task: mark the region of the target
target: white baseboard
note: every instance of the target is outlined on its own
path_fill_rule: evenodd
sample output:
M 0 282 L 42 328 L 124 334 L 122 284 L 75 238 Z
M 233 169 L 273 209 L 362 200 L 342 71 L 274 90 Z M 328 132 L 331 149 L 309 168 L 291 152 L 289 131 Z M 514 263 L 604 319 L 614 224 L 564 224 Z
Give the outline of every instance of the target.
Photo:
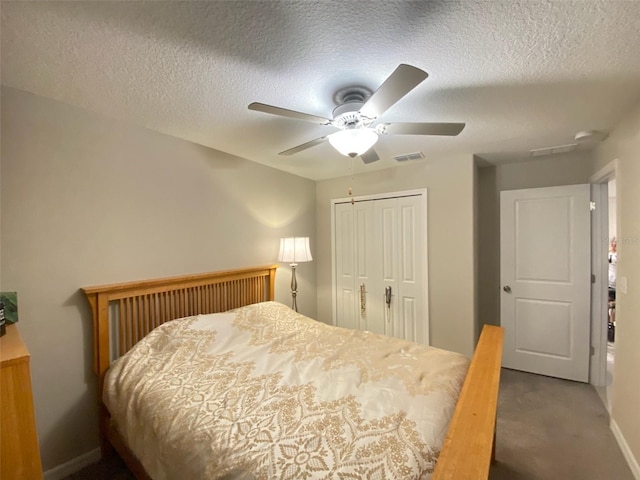
M 610 428 L 613 434 L 617 441 L 620 448 L 636 480 L 640 480 L 640 466 L 637 459 L 634 456 L 615 420 L 611 419 L 610 424 Z
M 96 448 L 63 464 L 57 466 L 44 472 L 44 480 L 61 480 L 72 474 L 77 472 L 87 466 L 99 461 L 101 457 L 101 452 L 99 448 Z

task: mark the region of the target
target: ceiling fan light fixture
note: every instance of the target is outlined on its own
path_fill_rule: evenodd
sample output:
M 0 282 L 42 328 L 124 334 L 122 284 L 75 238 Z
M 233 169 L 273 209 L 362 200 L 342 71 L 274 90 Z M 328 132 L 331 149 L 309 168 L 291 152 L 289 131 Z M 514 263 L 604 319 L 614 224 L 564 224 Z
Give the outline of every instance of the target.
M 328 136 L 328 139 L 332 146 L 341 154 L 352 158 L 363 154 L 373 146 L 378 141 L 378 135 L 373 129 L 365 128 L 357 128 L 355 129 L 345 129 Z

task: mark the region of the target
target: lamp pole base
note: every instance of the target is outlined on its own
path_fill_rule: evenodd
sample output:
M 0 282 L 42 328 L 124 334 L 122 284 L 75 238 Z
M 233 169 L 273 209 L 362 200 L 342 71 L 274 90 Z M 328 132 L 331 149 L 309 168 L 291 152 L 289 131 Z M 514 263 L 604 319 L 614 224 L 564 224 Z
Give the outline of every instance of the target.
M 292 309 L 297 312 L 298 312 L 296 297 L 297 297 L 297 291 L 296 268 L 297 264 L 294 263 L 290 264 L 290 265 L 292 269 L 291 290 L 292 300 Z

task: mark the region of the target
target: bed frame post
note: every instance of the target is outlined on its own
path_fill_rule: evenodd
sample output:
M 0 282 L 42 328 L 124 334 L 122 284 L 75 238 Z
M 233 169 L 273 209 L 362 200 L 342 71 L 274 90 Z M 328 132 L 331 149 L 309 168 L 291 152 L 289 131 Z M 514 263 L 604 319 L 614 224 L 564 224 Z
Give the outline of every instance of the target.
M 276 270 L 279 266 L 275 265 L 269 268 L 269 286 L 268 299 L 272 302 L 275 298 L 275 282 Z
M 110 354 L 109 349 L 104 347 L 109 345 L 110 326 L 109 325 L 109 314 L 108 310 L 109 306 L 107 295 L 98 293 L 97 296 L 97 334 L 99 347 L 97 355 L 97 366 L 100 385 L 102 385 L 102 381 L 106 372 L 110 365 Z
M 108 306 L 108 298 L 104 293 L 96 292 L 89 293 L 85 292 L 92 311 L 93 327 L 94 353 L 94 371 L 98 377 L 98 399 L 100 411 L 99 414 L 100 446 L 102 457 L 107 458 L 114 454 L 114 450 L 110 443 L 107 439 L 105 433 L 108 427 L 109 415 L 102 403 L 102 395 L 104 375 L 109 367 L 110 355 L 108 348 L 104 347 L 109 345 L 109 329 Z

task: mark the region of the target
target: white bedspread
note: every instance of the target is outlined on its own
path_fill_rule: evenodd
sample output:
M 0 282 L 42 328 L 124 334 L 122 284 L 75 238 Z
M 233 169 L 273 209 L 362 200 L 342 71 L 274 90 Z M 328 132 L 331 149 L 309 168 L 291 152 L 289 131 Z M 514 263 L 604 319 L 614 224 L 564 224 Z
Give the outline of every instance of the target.
M 203 315 L 168 322 L 154 330 L 128 353 L 113 364 L 106 377 L 103 398 L 121 434 L 154 480 L 172 479 L 189 480 L 225 478 L 292 479 L 423 479 L 431 476 L 470 361 L 462 355 L 375 334 L 332 327 L 298 314 L 280 303 L 266 302 L 219 314 Z

